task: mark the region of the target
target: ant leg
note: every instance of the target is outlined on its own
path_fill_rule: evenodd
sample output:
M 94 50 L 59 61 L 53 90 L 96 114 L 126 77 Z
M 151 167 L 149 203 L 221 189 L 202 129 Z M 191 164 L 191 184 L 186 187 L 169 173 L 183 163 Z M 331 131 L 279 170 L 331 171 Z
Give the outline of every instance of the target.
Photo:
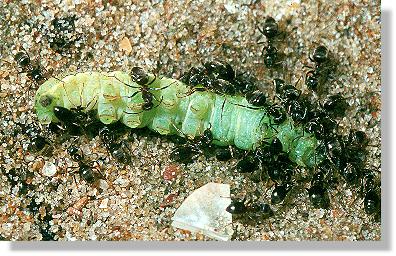
M 224 100 L 222 104 L 221 110 L 222 110 L 221 114 L 220 118 L 221 116 L 220 123 L 222 122 L 223 112 L 224 107 L 226 102 L 226 98 L 224 98 Z
M 105 177 L 102 172 L 100 170 L 100 165 L 97 160 L 90 162 L 92 163 L 96 163 L 97 165 L 98 166 L 94 166 L 92 167 L 96 169 L 96 170 L 101 176 L 103 178 L 107 181 L 106 175 Z
M 256 24 L 255 26 L 257 30 L 258 29 L 261 34 L 264 35 L 265 35 L 264 31 Z
M 137 95 L 137 94 L 141 92 L 142 91 L 138 91 L 134 92 L 131 96 L 122 96 L 128 98 L 132 98 Z
M 273 126 L 276 125 L 276 124 L 270 122 L 269 127 L 270 125 L 271 130 L 272 129 L 277 133 L 279 133 L 279 131 Z
M 106 75 L 107 77 L 116 79 L 117 81 L 125 85 L 126 86 L 130 87 L 131 88 L 141 89 L 141 86 L 135 86 L 128 84 L 121 80 L 115 75 Z
M 163 87 L 157 88 L 149 88 L 150 91 L 156 91 L 165 89 L 178 82 L 179 81 L 176 81 L 172 82 L 173 83 L 167 85 Z M 152 84 L 150 83 L 148 84 L 146 85 L 148 85 Z
M 160 100 L 159 101 L 156 97 L 156 96 L 153 95 L 155 100 L 159 103 L 155 106 L 150 109 L 154 109 L 158 107 L 159 107 L 163 100 L 163 96 L 162 95 Z

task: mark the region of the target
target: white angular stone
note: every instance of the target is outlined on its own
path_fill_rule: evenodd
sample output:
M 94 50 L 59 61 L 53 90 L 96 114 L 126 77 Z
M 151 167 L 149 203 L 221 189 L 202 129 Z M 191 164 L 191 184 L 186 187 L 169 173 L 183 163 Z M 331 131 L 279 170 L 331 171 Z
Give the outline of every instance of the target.
M 193 232 L 201 232 L 205 235 L 214 239 L 226 241 L 230 239 L 233 232 L 232 225 L 232 215 L 226 211 L 227 206 L 231 203 L 230 194 L 230 186 L 227 184 L 209 183 L 194 191 L 190 196 L 189 195 L 175 213 L 172 219 L 173 221 L 171 225 L 174 227 L 184 229 Z

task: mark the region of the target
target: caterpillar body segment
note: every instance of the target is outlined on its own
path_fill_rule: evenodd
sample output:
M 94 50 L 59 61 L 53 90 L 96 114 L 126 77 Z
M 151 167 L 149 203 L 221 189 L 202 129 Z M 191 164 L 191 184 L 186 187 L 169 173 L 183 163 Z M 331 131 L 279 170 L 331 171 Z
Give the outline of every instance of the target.
M 114 72 L 88 72 L 69 75 L 62 78 L 52 78 L 41 85 L 36 94 L 35 101 L 35 107 L 38 119 L 42 123 L 58 122 L 53 112 L 54 106 L 61 106 L 69 109 L 81 107 L 86 111 L 97 109 L 97 119 L 106 124 L 114 123 L 119 120 L 130 128 L 146 127 L 163 135 L 170 135 L 175 134 L 192 138 L 202 135 L 206 129 L 210 128 L 214 139 L 213 143 L 221 146 L 234 145 L 240 149 L 249 150 L 259 147 L 263 141 L 270 141 L 277 136 L 283 144 L 283 150 L 289 153 L 290 159 L 302 166 L 313 166 L 319 163 L 323 157 L 318 155 L 315 151 L 318 143 L 314 136 L 303 131 L 302 127 L 295 127 L 290 119 L 279 125 L 275 125 L 271 116 L 263 109 L 252 107 L 243 96 L 232 96 L 221 94 L 206 90 L 194 90 L 178 80 L 150 75 L 149 91 L 153 96 L 153 107 L 147 110 L 141 109 L 145 102 L 142 96 L 142 87 L 132 81 L 128 73 L 117 71 Z

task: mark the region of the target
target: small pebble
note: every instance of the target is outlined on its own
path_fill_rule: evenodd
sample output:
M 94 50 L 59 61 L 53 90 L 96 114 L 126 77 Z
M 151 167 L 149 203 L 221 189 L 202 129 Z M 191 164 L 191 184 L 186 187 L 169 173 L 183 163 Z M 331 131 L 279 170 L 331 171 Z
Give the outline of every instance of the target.
M 42 169 L 42 173 L 44 176 L 51 177 L 56 174 L 57 170 L 56 166 L 51 162 L 46 161 Z
M 120 49 L 126 52 L 126 53 L 130 53 L 132 51 L 132 47 L 130 41 L 127 37 L 125 37 L 120 41 L 119 45 Z
M 106 208 L 107 208 L 108 202 L 109 200 L 110 199 L 106 198 L 102 200 L 100 206 L 99 204 L 99 208 L 103 209 Z

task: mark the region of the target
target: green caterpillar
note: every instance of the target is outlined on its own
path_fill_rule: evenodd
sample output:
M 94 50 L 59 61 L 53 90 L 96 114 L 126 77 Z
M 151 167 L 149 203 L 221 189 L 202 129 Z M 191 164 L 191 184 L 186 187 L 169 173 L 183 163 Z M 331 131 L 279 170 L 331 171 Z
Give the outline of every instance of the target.
M 253 108 L 243 96 L 233 96 L 218 94 L 207 90 L 199 91 L 192 88 L 177 80 L 164 77 L 160 78 L 150 75 L 150 81 L 149 90 L 153 97 L 154 106 L 148 110 L 142 110 L 142 106 L 145 102 L 142 96 L 142 87 L 132 81 L 130 75 L 124 72 L 118 71 L 114 72 L 88 72 L 69 75 L 62 78 L 51 78 L 39 87 L 35 97 L 35 107 L 38 119 L 42 123 L 59 122 L 52 111 L 56 105 L 70 109 L 80 106 L 87 111 L 97 108 L 97 118 L 106 125 L 119 120 L 130 128 L 137 128 L 146 127 L 163 135 L 177 134 L 191 138 L 201 136 L 206 129 L 210 129 L 214 139 L 213 143 L 220 146 L 233 145 L 241 149 L 250 150 L 257 148 L 265 141 L 278 137 L 283 145 L 283 150 L 289 153 L 290 159 L 300 165 L 312 167 L 320 162 L 324 157 L 314 153 L 319 141 L 311 134 L 303 132 L 303 128 L 294 126 L 290 118 L 280 125 L 274 125 L 272 118 L 264 109 Z

